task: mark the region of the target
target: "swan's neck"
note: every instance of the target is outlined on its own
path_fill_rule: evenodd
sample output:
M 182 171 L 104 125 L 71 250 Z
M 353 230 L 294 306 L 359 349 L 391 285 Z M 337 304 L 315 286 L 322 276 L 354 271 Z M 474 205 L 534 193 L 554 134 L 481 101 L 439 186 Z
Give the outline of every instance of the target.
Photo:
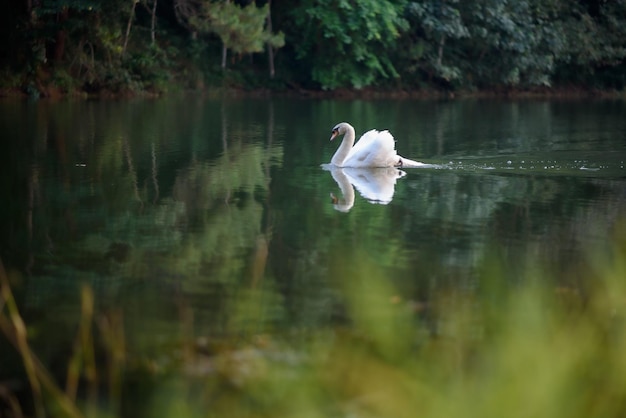
M 331 164 L 336 166 L 341 167 L 348 156 L 352 147 L 353 147 L 355 140 L 355 132 L 353 126 L 348 126 L 343 138 L 342 142 L 334 155 L 331 160 Z

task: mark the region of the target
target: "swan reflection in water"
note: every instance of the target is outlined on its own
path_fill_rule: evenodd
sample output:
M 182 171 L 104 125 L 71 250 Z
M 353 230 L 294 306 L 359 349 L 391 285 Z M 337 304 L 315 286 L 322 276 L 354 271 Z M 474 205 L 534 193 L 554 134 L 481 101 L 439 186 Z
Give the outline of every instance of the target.
M 394 167 L 370 168 L 337 167 L 332 165 L 323 165 L 324 170 L 329 171 L 341 190 L 342 197 L 338 197 L 331 193 L 331 198 L 335 209 L 342 212 L 347 212 L 353 207 L 355 198 L 355 187 L 363 197 L 371 203 L 383 204 L 387 204 L 392 201 L 395 190 L 396 180 L 406 175 L 404 171 Z

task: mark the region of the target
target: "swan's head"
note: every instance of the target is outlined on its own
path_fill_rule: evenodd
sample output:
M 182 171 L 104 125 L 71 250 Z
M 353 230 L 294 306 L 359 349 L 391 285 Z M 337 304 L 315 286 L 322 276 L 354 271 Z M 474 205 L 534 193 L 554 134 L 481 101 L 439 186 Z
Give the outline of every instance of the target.
M 330 139 L 331 141 L 337 137 L 343 135 L 348 131 L 351 126 L 347 122 L 343 122 L 338 124 L 332 129 L 332 131 Z

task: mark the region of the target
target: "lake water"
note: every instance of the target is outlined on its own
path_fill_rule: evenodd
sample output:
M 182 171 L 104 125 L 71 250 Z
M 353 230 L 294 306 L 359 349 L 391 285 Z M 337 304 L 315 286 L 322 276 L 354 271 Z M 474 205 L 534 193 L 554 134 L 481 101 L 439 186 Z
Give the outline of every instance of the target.
M 0 223 L 0 256 L 11 277 L 22 313 L 33 330 L 32 346 L 45 363 L 62 375 L 81 314 L 81 290 L 85 284 L 93 291 L 97 316 L 123 318 L 127 357 L 162 367 L 178 355 L 167 349 L 192 339 L 196 347 L 214 341 L 297 335 L 313 330 L 349 327 L 353 320 L 347 307 L 353 290 L 378 292 L 367 278 L 382 278 L 395 303 L 405 304 L 426 317 L 432 300 L 445 292 L 471 294 L 480 291 L 485 264 L 498 263 L 503 281 L 513 284 L 529 280 L 521 265 L 529 261 L 549 272 L 554 288 L 573 288 L 583 282 L 587 255 L 607 249 L 626 210 L 626 102 L 617 100 L 543 101 L 474 100 L 438 101 L 390 100 L 236 99 L 215 100 L 180 96 L 161 100 L 36 102 L 0 102 L 0 130 L 3 138 Z M 391 130 L 401 155 L 430 164 L 423 168 L 395 170 L 323 170 L 339 143 L 329 141 L 331 128 L 340 121 L 349 121 L 359 134 L 373 128 Z M 6 366 L 5 375 L 18 372 Z

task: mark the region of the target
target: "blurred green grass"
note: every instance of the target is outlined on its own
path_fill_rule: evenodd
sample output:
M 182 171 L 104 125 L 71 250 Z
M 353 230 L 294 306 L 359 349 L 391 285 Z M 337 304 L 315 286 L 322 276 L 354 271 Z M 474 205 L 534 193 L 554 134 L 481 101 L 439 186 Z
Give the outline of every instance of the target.
M 9 277 L 3 271 L 0 322 L 5 337 L 13 342 L 25 365 L 25 380 L 30 381 L 31 396 L 13 395 L 8 387 L 0 381 L 0 416 L 72 416 L 219 417 L 417 417 L 621 417 L 626 415 L 626 242 L 624 228 L 617 229 L 612 250 L 589 254 L 584 283 L 577 286 L 555 283 L 541 267 L 528 260 L 516 283 L 504 280 L 506 269 L 495 256 L 484 261 L 475 291 L 467 292 L 452 288 L 433 296 L 425 303 L 419 303 L 399 293 L 382 269 L 367 263 L 367 258 L 354 254 L 352 261 L 342 260 L 339 274 L 345 279 L 338 285 L 344 297 L 347 320 L 335 327 L 227 336 L 214 341 L 195 334 L 167 346 L 169 362 L 130 353 L 125 345 L 123 322 L 119 317 L 93 318 L 93 296 L 88 288 L 83 291 L 81 316 L 67 375 L 53 377 L 28 346 L 27 336 L 11 293 Z M 232 318 L 245 322 L 246 309 L 236 309 Z M 245 302 L 255 304 L 252 295 Z

